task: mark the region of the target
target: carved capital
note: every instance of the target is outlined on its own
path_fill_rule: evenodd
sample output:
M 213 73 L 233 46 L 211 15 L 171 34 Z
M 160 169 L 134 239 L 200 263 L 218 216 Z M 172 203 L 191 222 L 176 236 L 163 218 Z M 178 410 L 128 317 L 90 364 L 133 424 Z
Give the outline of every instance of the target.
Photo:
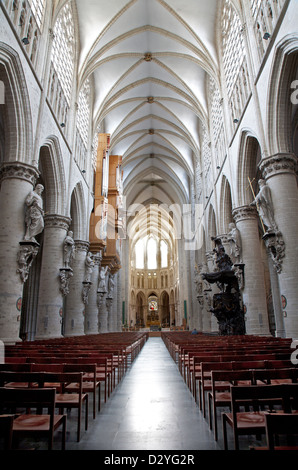
M 75 243 L 76 251 L 80 251 L 85 252 L 87 253 L 89 249 L 89 242 L 81 240 L 75 240 Z
M 294 154 L 280 153 L 263 159 L 260 163 L 259 166 L 264 178 L 267 179 L 273 176 L 280 175 L 280 174 L 289 173 L 296 174 L 298 166 L 297 158 Z
M 252 220 L 256 219 L 258 217 L 258 213 L 255 207 L 246 205 L 247 206 L 241 206 L 237 208 L 234 209 L 232 213 L 234 219 L 236 223 L 247 219 Z
M 3 163 L 0 169 L 0 183 L 5 179 L 20 179 L 30 183 L 34 186 L 35 185 L 40 173 L 36 167 L 24 163 L 18 162 L 13 162 L 9 163 Z
M 47 228 L 53 228 L 62 229 L 66 231 L 67 231 L 71 222 L 71 218 L 56 214 L 49 214 L 44 217 L 45 226 L 45 230 Z

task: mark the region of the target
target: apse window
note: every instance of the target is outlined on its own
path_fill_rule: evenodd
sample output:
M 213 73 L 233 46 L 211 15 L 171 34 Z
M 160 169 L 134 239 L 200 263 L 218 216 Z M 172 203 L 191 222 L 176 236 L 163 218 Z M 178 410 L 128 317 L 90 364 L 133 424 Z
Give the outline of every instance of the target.
M 161 268 L 166 268 L 168 265 L 168 246 L 166 242 L 162 240 L 160 244 L 161 258 Z
M 145 240 L 141 239 L 139 240 L 138 240 L 135 246 L 135 251 L 136 265 L 136 269 L 144 269 L 144 241 Z
M 151 238 L 148 240 L 147 249 L 147 265 L 148 269 L 157 269 L 157 244 L 155 239 Z

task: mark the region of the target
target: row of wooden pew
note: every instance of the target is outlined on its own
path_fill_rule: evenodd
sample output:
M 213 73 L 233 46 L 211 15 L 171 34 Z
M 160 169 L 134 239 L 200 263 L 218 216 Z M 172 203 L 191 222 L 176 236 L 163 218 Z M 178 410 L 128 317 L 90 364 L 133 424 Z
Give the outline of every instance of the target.
M 272 448 L 272 437 L 268 425 L 273 425 L 274 415 L 283 414 L 288 423 L 289 429 L 293 427 L 298 436 L 298 427 L 294 425 L 298 418 L 298 367 L 292 362 L 293 344 L 292 338 L 258 337 L 247 335 L 231 336 L 193 335 L 189 332 L 162 332 L 162 338 L 206 420 L 208 411 L 208 421 L 210 429 L 214 434 L 214 439 L 218 441 L 218 421 L 221 417 L 224 449 L 228 449 L 228 441 L 227 437 L 228 427 L 232 429 L 235 449 L 239 449 L 239 435 L 266 435 L 268 444 Z M 298 449 L 298 440 L 292 448 Z M 284 421 L 280 427 L 281 432 L 284 428 Z
M 48 440 L 48 449 L 52 449 L 55 430 L 62 425 L 62 439 L 61 448 L 65 450 L 67 417 L 63 410 L 76 410 L 77 422 L 77 441 L 80 441 L 83 416 L 85 413 L 85 431 L 88 427 L 89 395 L 93 401 L 93 420 L 101 409 L 102 401 L 106 402 L 126 372 L 141 350 L 148 338 L 148 332 L 126 332 L 64 338 L 59 338 L 42 341 L 22 342 L 12 345 L 5 345 L 5 362 L 0 364 L 0 435 L 6 436 L 5 443 L 6 448 L 13 448 L 18 441 L 12 438 L 22 437 L 28 434 L 36 436 L 46 436 Z M 48 409 L 47 415 L 41 413 L 42 407 Z M 37 413 L 31 414 L 34 408 Z

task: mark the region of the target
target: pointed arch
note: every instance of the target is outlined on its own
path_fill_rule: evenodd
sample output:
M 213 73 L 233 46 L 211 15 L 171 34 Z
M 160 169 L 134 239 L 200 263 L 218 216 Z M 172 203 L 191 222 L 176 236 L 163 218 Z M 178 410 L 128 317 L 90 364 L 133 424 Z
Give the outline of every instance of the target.
M 72 192 L 71 198 L 70 215 L 72 220 L 70 227 L 74 235 L 74 239 L 79 240 L 87 240 L 87 234 L 86 232 L 87 226 L 86 222 L 87 218 L 87 214 L 84 193 L 83 189 L 82 182 L 79 182 L 74 188 Z
M 33 164 L 32 158 L 33 154 L 33 134 L 31 109 L 28 90 L 24 71 L 18 53 L 7 44 L 0 42 L 0 81 L 4 84 L 5 112 L 5 127 L 4 132 L 5 136 L 4 151 L 4 159 L 6 162 L 11 161 L 17 161 L 30 164 Z
M 262 150 L 258 139 L 250 130 L 244 130 L 241 136 L 240 143 L 237 177 L 237 194 L 235 204 L 235 206 L 240 206 L 249 204 L 253 199 L 250 183 L 251 181 L 254 192 L 256 189 L 257 175 L 258 169 L 258 165 L 261 160 Z
M 55 136 L 49 136 L 40 149 L 39 166 L 45 187 L 45 192 L 46 202 L 45 211 L 51 214 L 67 215 L 66 210 L 66 193 L 67 189 L 62 154 L 58 138 Z
M 297 80 L 298 60 L 298 43 L 297 34 L 287 36 L 281 40 L 279 44 L 277 44 L 269 81 L 270 85 L 268 93 L 267 103 L 267 126 L 269 149 L 269 154 L 273 155 L 280 152 L 286 153 L 293 152 L 294 145 L 293 141 L 292 116 L 292 111 L 294 106 L 292 94 L 294 90 L 292 85 L 293 81 Z
M 212 249 L 212 244 L 211 237 L 215 237 L 217 233 L 216 218 L 214 209 L 212 204 L 211 204 L 209 209 L 208 218 L 208 238 L 206 244 L 207 251 Z
M 224 175 L 222 179 L 221 189 L 220 204 L 220 209 L 219 214 L 220 212 L 221 217 L 219 221 L 219 227 L 220 233 L 227 233 L 229 224 L 233 222 L 232 209 L 232 200 L 231 187 L 229 182 L 225 175 Z

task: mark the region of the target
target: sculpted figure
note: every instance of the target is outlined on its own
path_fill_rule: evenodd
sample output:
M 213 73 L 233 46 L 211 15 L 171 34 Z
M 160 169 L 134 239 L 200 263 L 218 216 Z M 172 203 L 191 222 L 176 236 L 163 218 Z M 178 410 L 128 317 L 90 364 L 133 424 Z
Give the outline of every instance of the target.
M 255 199 L 251 204 L 251 206 L 256 206 L 260 217 L 267 228 L 267 231 L 276 231 L 277 227 L 274 218 L 273 206 L 272 202 L 270 189 L 264 180 L 260 178 L 259 182 L 259 186 L 260 190 Z
M 235 224 L 236 223 L 230 223 L 229 225 L 229 229 L 228 238 L 230 245 L 230 254 L 236 258 L 237 259 L 241 258 L 240 257 L 241 247 L 241 242 L 240 233 Z
M 86 257 L 85 264 L 85 281 L 87 282 L 91 282 L 91 278 L 94 266 L 94 262 L 92 258 L 92 254 L 89 252 Z
M 71 231 L 70 230 L 64 240 L 63 252 L 64 256 L 64 264 L 66 267 L 70 267 L 74 258 L 75 254 L 75 244 L 73 238 L 73 232 Z
M 99 280 L 98 291 L 101 292 L 106 292 L 106 282 L 105 278 L 108 268 L 108 266 L 104 267 L 101 267 L 101 269 L 99 273 Z
M 29 241 L 36 242 L 35 236 L 39 234 L 43 231 L 44 227 L 44 220 L 43 201 L 41 195 L 44 189 L 43 185 L 39 184 L 30 192 L 26 198 L 25 202 L 26 208 L 25 216 L 26 232 L 23 240 Z
M 111 274 L 109 277 L 108 284 L 108 297 L 110 297 L 111 299 L 113 292 L 115 283 L 114 280 L 114 275 Z

